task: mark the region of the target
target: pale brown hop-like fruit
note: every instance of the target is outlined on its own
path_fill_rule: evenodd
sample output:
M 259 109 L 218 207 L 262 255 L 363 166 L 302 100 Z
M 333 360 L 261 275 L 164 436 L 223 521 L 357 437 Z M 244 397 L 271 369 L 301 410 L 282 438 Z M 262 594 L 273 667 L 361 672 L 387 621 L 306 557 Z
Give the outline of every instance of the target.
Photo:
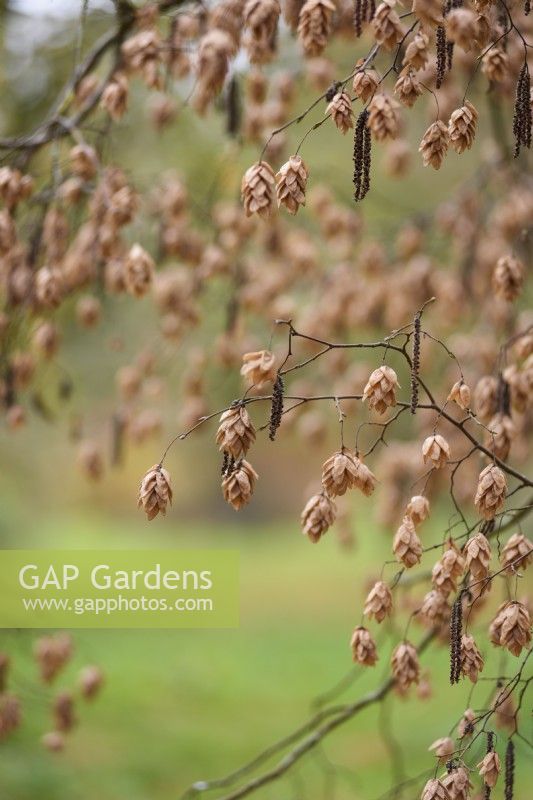
M 442 6 L 438 0 L 413 0 L 412 10 L 416 18 L 420 20 L 424 29 L 435 28 L 443 23 L 443 10 Z
M 470 50 L 474 44 L 478 31 L 476 15 L 471 9 L 465 8 L 453 8 L 446 17 L 446 32 L 448 40 L 458 45 L 465 53 Z
M 127 110 L 129 91 L 129 85 L 127 76 L 122 72 L 115 72 L 103 90 L 100 101 L 101 107 L 106 110 L 109 115 L 114 121 L 119 121 Z
M 376 482 L 376 478 L 372 471 L 366 466 L 358 456 L 354 456 L 354 462 L 356 467 L 356 471 L 354 483 L 355 488 L 359 489 L 366 496 L 370 496 L 374 491 Z
M 411 518 L 415 526 L 419 525 L 426 519 L 427 519 L 430 513 L 430 506 L 429 501 L 424 495 L 414 495 L 410 500 L 406 508 L 405 515 Z
M 347 92 L 343 91 L 336 94 L 326 108 L 325 115 L 329 115 L 342 134 L 346 134 L 353 126 L 353 113 L 351 99 Z
M 474 407 L 479 418 L 486 423 L 498 411 L 498 380 L 493 376 L 486 375 L 479 379 L 475 387 L 474 394 Z
M 254 386 L 260 389 L 265 383 L 275 381 L 277 372 L 275 355 L 266 349 L 260 351 L 245 353 L 242 357 L 243 364 L 239 373 L 246 379 L 250 386 Z
M 335 521 L 337 509 L 334 502 L 324 493 L 313 495 L 303 509 L 301 516 L 301 521 L 303 532 L 313 543 L 317 543 Z
M 496 751 L 489 751 L 484 757 L 481 762 L 477 765 L 480 775 L 483 779 L 485 785 L 492 788 L 496 785 L 501 769 L 499 756 Z
M 531 621 L 529 611 L 525 605 L 517 601 L 510 601 L 501 605 L 496 616 L 492 622 L 489 630 L 491 641 L 494 645 L 506 648 L 515 656 L 519 656 L 522 650 L 531 644 Z
M 100 480 L 103 475 L 104 469 L 104 462 L 100 448 L 94 441 L 88 439 L 79 443 L 77 455 L 77 462 L 80 469 L 86 477 L 94 481 Z
M 391 50 L 401 41 L 405 33 L 404 28 L 396 11 L 395 10 L 396 0 L 383 0 L 377 8 L 372 19 L 372 25 L 375 41 L 386 49 Z
M 299 40 L 303 47 L 306 56 L 315 56 L 320 55 L 326 46 L 331 32 L 332 20 L 333 15 L 336 9 L 332 0 L 305 0 L 301 8 L 299 15 L 297 31 Z
M 59 269 L 44 266 L 36 272 L 35 281 L 35 294 L 39 304 L 46 308 L 53 309 L 58 307 L 63 299 L 65 291 L 63 278 Z
M 281 11 L 279 0 L 247 0 L 244 10 L 244 21 L 246 33 L 244 43 L 251 63 L 260 64 L 270 61 L 275 52 L 278 21 Z
M 483 469 L 478 478 L 478 484 L 474 501 L 475 506 L 482 517 L 487 520 L 493 519 L 499 511 L 503 508 L 507 490 L 506 478 L 502 470 L 493 464 L 490 464 Z
M 482 64 L 481 68 L 483 72 L 491 82 L 500 83 L 505 80 L 509 73 L 509 58 L 506 52 L 501 46 L 497 45 L 488 50 L 482 59 Z
M 429 752 L 433 752 L 440 762 L 445 762 L 454 753 L 455 747 L 454 741 L 449 737 L 441 737 L 433 742 L 428 749 Z
M 368 109 L 369 114 L 367 123 L 376 141 L 383 141 L 387 139 L 394 139 L 398 136 L 400 129 L 400 120 L 397 109 L 400 105 L 386 93 L 382 93 L 375 94 L 369 104 Z
M 322 484 L 327 494 L 331 497 L 340 496 L 345 494 L 347 490 L 353 488 L 355 484 L 357 473 L 357 468 L 354 453 L 346 448 L 335 453 L 324 462 L 322 469 Z
M 485 445 L 493 453 L 495 457 L 504 461 L 508 458 L 511 448 L 512 442 L 517 435 L 517 430 L 515 424 L 508 414 L 497 413 L 489 422 L 487 427 L 489 428 L 485 436 Z
M 138 507 L 144 510 L 149 521 L 153 519 L 160 513 L 166 515 L 167 508 L 172 502 L 172 493 L 170 473 L 159 464 L 156 464 L 146 473 L 141 482 L 139 491 L 138 502 Z
M 471 148 L 475 137 L 478 117 L 478 113 L 474 106 L 467 100 L 464 105 L 452 112 L 448 124 L 448 132 L 450 145 L 458 154 L 462 154 L 465 150 Z
M 8 736 L 20 726 L 22 719 L 22 706 L 19 699 L 16 695 L 5 692 L 0 695 L 0 741 Z
M 391 658 L 392 673 L 395 680 L 400 689 L 405 691 L 414 683 L 418 683 L 420 676 L 420 666 L 417 652 L 415 647 L 409 641 L 405 641 L 398 644 L 393 651 Z
M 243 404 L 238 403 L 222 413 L 216 436 L 216 442 L 221 452 L 227 452 L 236 460 L 246 455 L 250 447 L 254 442 L 256 437 L 256 433 L 246 408 Z
M 413 69 L 417 71 L 425 68 L 429 60 L 429 36 L 424 32 L 419 30 L 407 46 L 405 52 L 402 64 L 405 66 L 409 65 Z
M 473 786 L 470 780 L 467 768 L 462 765 L 453 769 L 441 778 L 442 784 L 448 792 L 451 800 L 469 800 L 470 796 L 470 792 Z
M 229 471 L 223 478 L 222 483 L 222 490 L 225 501 L 236 510 L 240 510 L 244 506 L 250 501 L 253 494 L 256 482 L 259 476 L 252 466 L 248 461 L 241 459 L 234 464 Z
M 447 402 L 455 402 L 458 406 L 464 410 L 469 410 L 471 403 L 471 391 L 468 385 L 461 379 L 454 384 L 447 398 Z
M 491 555 L 492 555 L 489 541 L 483 533 L 479 532 L 469 538 L 465 545 L 464 550 L 466 569 L 470 571 L 475 581 L 484 580 L 489 574 Z
M 355 95 L 365 104 L 374 94 L 379 84 L 379 77 L 375 70 L 369 69 L 363 69 L 355 73 L 353 80 L 353 90 Z
M 56 753 L 62 751 L 65 746 L 65 738 L 63 734 L 57 731 L 51 731 L 44 734 L 41 738 L 41 743 L 48 751 Z
M 502 549 L 500 559 L 501 564 L 508 575 L 516 574 L 520 571 L 526 569 L 529 564 L 533 561 L 533 542 L 521 533 L 514 533 L 508 540 Z
M 525 271 L 523 263 L 515 255 L 510 254 L 499 257 L 492 276 L 492 286 L 496 296 L 510 303 L 518 298 L 522 290 L 525 276 Z
M 444 437 L 439 434 L 433 434 L 425 439 L 422 446 L 422 452 L 424 463 L 429 465 L 437 469 L 444 467 L 450 458 L 450 446 Z
M 283 205 L 292 215 L 296 214 L 301 205 L 305 205 L 306 200 L 305 193 L 308 176 L 308 171 L 306 166 L 301 157 L 294 155 L 282 166 L 276 176 L 276 180 L 277 184 L 276 189 L 278 206 Z
M 391 613 L 393 601 L 391 591 L 387 585 L 382 581 L 378 581 L 373 586 L 366 598 L 364 606 L 364 615 L 370 618 L 374 617 L 379 624 Z
M 402 562 L 406 568 L 411 568 L 421 561 L 422 553 L 422 546 L 419 538 L 416 532 L 414 524 L 411 518 L 406 516 L 403 520 L 396 533 L 393 542 L 393 551 L 398 561 Z
M 245 211 L 247 217 L 256 214 L 263 218 L 268 218 L 271 214 L 274 207 L 274 201 L 275 179 L 274 172 L 268 163 L 264 161 L 260 161 L 250 167 L 245 173 L 242 179 L 241 186 L 241 194 Z
M 473 683 L 477 682 L 479 673 L 483 670 L 484 662 L 480 652 L 473 637 L 469 635 L 463 634 L 461 638 L 460 657 L 460 665 L 461 673 Z
M 131 248 L 124 262 L 124 283 L 126 288 L 129 293 L 136 297 L 142 297 L 147 293 L 152 283 L 155 269 L 155 265 L 152 258 L 140 244 L 136 243 Z
M 437 120 L 428 127 L 421 141 L 419 148 L 419 152 L 421 152 L 424 166 L 431 166 L 436 170 L 440 169 L 448 148 L 448 130 L 445 124 L 441 120 Z
M 369 631 L 364 626 L 357 626 L 354 631 L 351 638 L 350 645 L 352 652 L 353 661 L 364 666 L 374 666 L 378 659 L 375 641 Z
M 431 627 L 437 627 L 448 623 L 450 618 L 451 609 L 444 595 L 437 590 L 431 589 L 423 598 L 419 611 L 419 617 Z
M 457 589 L 457 582 L 464 572 L 464 557 L 455 544 L 452 539 L 450 539 L 444 552 L 439 560 L 435 564 L 432 570 L 432 583 L 435 588 L 446 597 Z
M 63 633 L 39 638 L 35 643 L 34 648 L 34 655 L 39 667 L 41 679 L 46 683 L 52 682 L 60 671 L 72 657 L 73 651 L 73 645 L 71 636 Z
M 408 66 L 403 69 L 394 86 L 394 92 L 400 102 L 407 107 L 412 107 L 423 91 L 422 87 L 414 71 Z
M 395 391 L 399 384 L 395 371 L 390 367 L 383 365 L 372 372 L 364 389 L 363 394 L 363 402 L 368 400 L 369 408 L 374 409 L 380 414 L 383 414 L 388 408 L 396 405 L 396 398 Z
M 101 668 L 95 665 L 88 665 L 81 670 L 79 677 L 79 685 L 82 696 L 87 700 L 92 700 L 100 691 L 104 683 L 104 674 Z
M 421 795 L 421 800 L 451 800 L 450 794 L 444 785 L 439 779 L 433 778 L 426 783 Z
M 73 728 L 76 722 L 74 699 L 71 693 L 63 691 L 58 694 L 54 700 L 52 711 L 56 730 L 60 732 L 68 732 Z

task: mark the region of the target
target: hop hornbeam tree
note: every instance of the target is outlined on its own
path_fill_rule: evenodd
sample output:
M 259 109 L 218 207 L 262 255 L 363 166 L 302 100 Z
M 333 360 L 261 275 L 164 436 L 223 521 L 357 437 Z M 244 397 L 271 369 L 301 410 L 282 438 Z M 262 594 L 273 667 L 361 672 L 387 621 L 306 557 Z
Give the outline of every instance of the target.
M 284 776 L 333 732 L 368 707 L 396 694 L 420 702 L 431 693 L 423 662 L 427 648 L 441 646 L 457 699 L 457 724 L 429 745 L 428 768 L 422 775 L 403 776 L 390 793 L 397 798 L 416 791 L 423 800 L 467 800 L 505 783 L 505 800 L 513 798 L 515 774 L 533 746 L 526 729 L 531 683 L 531 610 L 523 579 L 533 555 L 525 524 L 533 504 L 528 448 L 533 390 L 533 315 L 526 309 L 533 217 L 533 185 L 526 166 L 532 128 L 530 70 L 533 25 L 528 2 L 416 0 L 402 8 L 392 0 L 223 0 L 207 3 L 167 0 L 139 5 L 116 0 L 114 22 L 82 58 L 46 117 L 33 130 L 0 139 L 1 395 L 6 426 L 17 431 L 32 413 L 50 413 L 37 387 L 43 374 L 64 398 L 70 387 L 57 361 L 70 311 L 82 329 L 95 327 L 118 295 L 152 299 L 159 314 L 159 337 L 171 349 L 182 345 L 190 353 L 180 401 L 183 428 L 142 480 L 138 503 L 150 519 L 166 512 L 173 497 L 167 456 L 172 445 L 215 421 L 212 476 L 221 475 L 223 499 L 238 511 L 262 489 L 252 456 L 262 434 L 276 445 L 282 437 L 296 435 L 310 448 L 325 442 L 329 416 L 338 424 L 338 445 L 316 469 L 317 484 L 300 515 L 303 534 L 319 548 L 330 527 L 343 522 L 342 498 L 371 504 L 376 490 L 380 523 L 394 532 L 389 559 L 362 601 L 349 639 L 356 670 L 370 669 L 390 659 L 386 677 L 372 691 L 346 703 L 335 703 L 347 681 L 326 694 L 325 704 L 299 728 L 223 778 L 193 784 L 186 797 L 212 791 L 227 800 L 243 797 Z M 152 98 L 151 117 L 158 129 L 171 125 L 177 114 L 223 115 L 229 135 L 258 152 L 240 180 L 241 203 L 224 198 L 210 204 L 200 225 L 192 187 L 166 169 L 152 180 L 154 190 L 143 198 L 132 176 L 106 156 L 106 137 L 138 103 L 140 81 Z M 397 207 L 392 244 L 364 229 L 364 200 L 371 195 L 376 158 L 391 178 L 403 179 L 415 159 L 440 170 L 472 148 L 479 150 L 475 171 L 435 210 L 409 215 Z M 156 349 L 145 349 L 118 371 L 112 462 L 119 464 L 125 443 L 142 443 L 163 426 L 158 407 L 142 407 L 145 388 L 158 396 L 166 376 Z M 313 179 L 316 166 L 303 156 L 314 132 L 326 124 L 332 149 L 340 136 L 353 135 L 353 163 L 342 171 L 354 178 L 353 206 L 340 203 L 329 185 Z M 214 412 L 204 375 L 213 363 L 242 375 L 244 392 Z M 194 349 L 206 320 L 205 288 L 216 282 L 225 301 L 223 322 L 213 347 Z M 100 480 L 108 467 L 97 439 L 78 435 L 79 468 L 91 479 Z M 69 697 L 56 699 L 56 728 L 44 743 L 53 750 L 74 719 Z M 449 508 L 449 523 L 436 544 L 424 540 L 434 507 Z M 503 653 L 499 675 L 482 674 L 489 649 Z M 0 720 L 14 717 L 2 682 Z M 347 48 L 352 62 L 347 76 L 339 68 Z M 158 230 L 156 246 L 149 234 L 155 218 Z M 426 174 L 424 193 L 431 194 L 431 175 Z

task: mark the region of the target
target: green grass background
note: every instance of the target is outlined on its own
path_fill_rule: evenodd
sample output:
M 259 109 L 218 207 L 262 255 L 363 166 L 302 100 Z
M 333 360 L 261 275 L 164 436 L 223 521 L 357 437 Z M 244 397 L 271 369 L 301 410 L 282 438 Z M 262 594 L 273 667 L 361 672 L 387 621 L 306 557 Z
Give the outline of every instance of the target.
M 31 547 L 42 537 L 50 548 L 70 545 L 114 548 L 128 541 L 137 547 L 208 546 L 239 548 L 241 555 L 241 624 L 238 630 L 198 631 L 76 631 L 76 656 L 57 682 L 57 688 L 73 686 L 78 668 L 87 663 L 100 663 L 108 681 L 98 700 L 78 707 L 80 722 L 61 755 L 44 752 L 38 739 L 47 728 L 51 691 L 38 685 L 36 667 L 31 658 L 31 632 L 4 632 L 3 643 L 14 656 L 13 687 L 25 702 L 25 721 L 20 730 L 0 747 L 2 797 L 14 800 L 164 800 L 176 797 L 192 782 L 225 775 L 306 720 L 317 697 L 353 670 L 354 682 L 334 703 L 356 698 L 379 683 L 388 669 L 389 646 L 379 630 L 381 659 L 375 669 L 351 668 L 348 641 L 352 627 L 359 622 L 361 603 L 369 576 L 369 565 L 386 556 L 390 542 L 370 521 L 366 507 L 358 500 L 358 545 L 351 553 L 340 549 L 332 532 L 316 547 L 301 536 L 295 521 L 273 524 L 205 525 L 180 522 L 176 511 L 160 525 L 150 526 L 134 517 L 113 521 L 111 516 L 51 516 L 24 532 L 24 542 Z M 384 706 L 365 710 L 328 739 L 281 782 L 262 789 L 260 797 L 356 798 L 374 800 L 398 781 L 388 749 L 390 737 L 402 746 L 407 777 L 432 769 L 435 760 L 425 751 L 434 739 L 448 734 L 467 702 L 470 684 L 449 688 L 446 649 L 439 649 L 423 657 L 424 667 L 430 668 L 433 697 L 428 701 L 407 702 L 391 696 Z M 518 790 L 515 797 L 525 800 L 533 771 L 527 748 L 518 745 Z M 512 668 L 516 659 L 491 656 L 484 674 Z M 437 519 L 423 531 L 427 544 L 439 537 L 441 521 Z M 474 707 L 486 706 L 488 688 L 480 683 L 472 701 Z M 531 723 L 526 707 L 522 731 L 530 736 Z M 416 624 L 409 633 L 416 642 L 424 635 Z M 404 796 L 418 797 L 421 779 Z M 390 721 L 384 738 L 382 724 L 385 718 Z M 498 743 L 503 752 L 505 736 Z

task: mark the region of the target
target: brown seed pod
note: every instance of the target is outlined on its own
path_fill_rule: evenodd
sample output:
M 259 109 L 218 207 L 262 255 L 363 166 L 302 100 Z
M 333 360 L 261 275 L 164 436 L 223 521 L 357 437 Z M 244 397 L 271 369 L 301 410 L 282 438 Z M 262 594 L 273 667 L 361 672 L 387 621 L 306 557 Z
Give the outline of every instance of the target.
M 337 510 L 335 504 L 325 493 L 319 493 L 310 498 L 303 510 L 301 516 L 301 521 L 303 533 L 307 535 L 311 542 L 317 543 L 335 521 Z
M 299 39 L 303 47 L 306 56 L 316 56 L 321 54 L 327 45 L 331 31 L 332 21 L 332 17 L 335 11 L 335 4 L 330 0 L 305 0 L 302 6 L 299 14 L 297 31 Z
M 225 501 L 232 506 L 235 510 L 239 510 L 250 501 L 254 491 L 255 483 L 259 476 L 253 468 L 251 464 L 242 458 L 233 467 L 222 480 L 222 490 Z
M 438 469 L 444 467 L 450 458 L 450 448 L 448 443 L 442 435 L 438 434 L 433 434 L 425 439 L 422 446 L 422 453 L 425 464 L 429 464 L 434 468 Z
M 487 520 L 492 520 L 503 507 L 505 500 L 507 489 L 507 485 L 505 476 L 501 469 L 494 464 L 490 464 L 483 469 L 478 478 L 478 484 L 474 501 L 475 506 L 482 517 Z
M 227 452 L 236 460 L 246 455 L 250 447 L 254 442 L 256 437 L 256 432 L 245 406 L 241 404 L 236 404 L 221 414 L 219 427 L 216 436 L 216 442 L 221 452 Z
M 391 590 L 383 581 L 377 581 L 372 588 L 366 598 L 364 606 L 364 614 L 370 618 L 374 617 L 379 624 L 391 613 L 393 602 Z
M 499 755 L 493 750 L 488 752 L 482 760 L 477 766 L 480 774 L 486 786 L 493 788 L 496 784 L 501 770 Z
M 460 665 L 461 673 L 473 683 L 477 682 L 479 673 L 483 670 L 484 662 L 480 652 L 473 637 L 469 635 L 463 634 L 461 638 L 460 657 Z
M 242 179 L 241 188 L 241 194 L 245 211 L 247 217 L 256 214 L 263 218 L 268 218 L 271 214 L 274 207 L 274 191 L 275 179 L 273 170 L 268 163 L 264 161 L 260 161 L 249 168 L 245 173 Z
M 374 666 L 378 659 L 375 641 L 368 630 L 364 627 L 360 626 L 355 628 L 351 638 L 350 645 L 352 652 L 353 661 L 364 666 Z
M 364 389 L 363 394 L 363 402 L 368 400 L 369 408 L 374 409 L 380 414 L 383 414 L 388 408 L 396 405 L 396 399 L 395 390 L 399 385 L 396 373 L 393 369 L 385 365 L 383 365 L 372 372 Z
M 531 644 L 531 620 L 529 612 L 525 605 L 517 601 L 510 601 L 501 605 L 489 629 L 490 637 L 493 644 L 508 649 L 513 655 L 518 656 L 522 650 Z
M 330 116 L 335 124 L 342 134 L 346 134 L 348 130 L 352 129 L 354 124 L 353 120 L 354 116 L 352 106 L 351 99 L 348 93 L 343 91 L 336 94 L 326 108 L 325 114 Z
M 305 193 L 308 176 L 308 171 L 306 166 L 301 157 L 294 155 L 282 166 L 276 176 L 277 187 L 276 187 L 278 207 L 282 205 L 293 215 L 296 214 L 300 207 L 305 204 L 306 200 Z
M 250 386 L 253 386 L 259 389 L 266 383 L 275 381 L 277 372 L 275 355 L 266 349 L 261 351 L 245 353 L 242 357 L 243 365 L 240 372 L 246 379 Z
M 168 471 L 159 464 L 156 464 L 146 473 L 141 482 L 138 499 L 138 508 L 142 507 L 146 514 L 149 521 L 153 519 L 160 513 L 166 515 L 167 508 L 172 502 L 172 492 L 170 475 Z
M 392 674 L 400 690 L 406 690 L 414 683 L 418 683 L 420 676 L 420 668 L 418 656 L 416 649 L 410 642 L 405 641 L 398 644 L 393 651 L 391 658 Z

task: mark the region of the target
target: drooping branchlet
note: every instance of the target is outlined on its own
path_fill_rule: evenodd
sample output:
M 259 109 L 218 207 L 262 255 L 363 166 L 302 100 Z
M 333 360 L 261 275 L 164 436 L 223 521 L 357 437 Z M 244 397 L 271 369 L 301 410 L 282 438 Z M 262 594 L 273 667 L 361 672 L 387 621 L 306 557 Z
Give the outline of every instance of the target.
M 271 409 L 269 424 L 269 437 L 270 441 L 274 441 L 276 436 L 277 431 L 281 423 L 282 419 L 284 403 L 284 381 L 279 371 L 273 386 Z

